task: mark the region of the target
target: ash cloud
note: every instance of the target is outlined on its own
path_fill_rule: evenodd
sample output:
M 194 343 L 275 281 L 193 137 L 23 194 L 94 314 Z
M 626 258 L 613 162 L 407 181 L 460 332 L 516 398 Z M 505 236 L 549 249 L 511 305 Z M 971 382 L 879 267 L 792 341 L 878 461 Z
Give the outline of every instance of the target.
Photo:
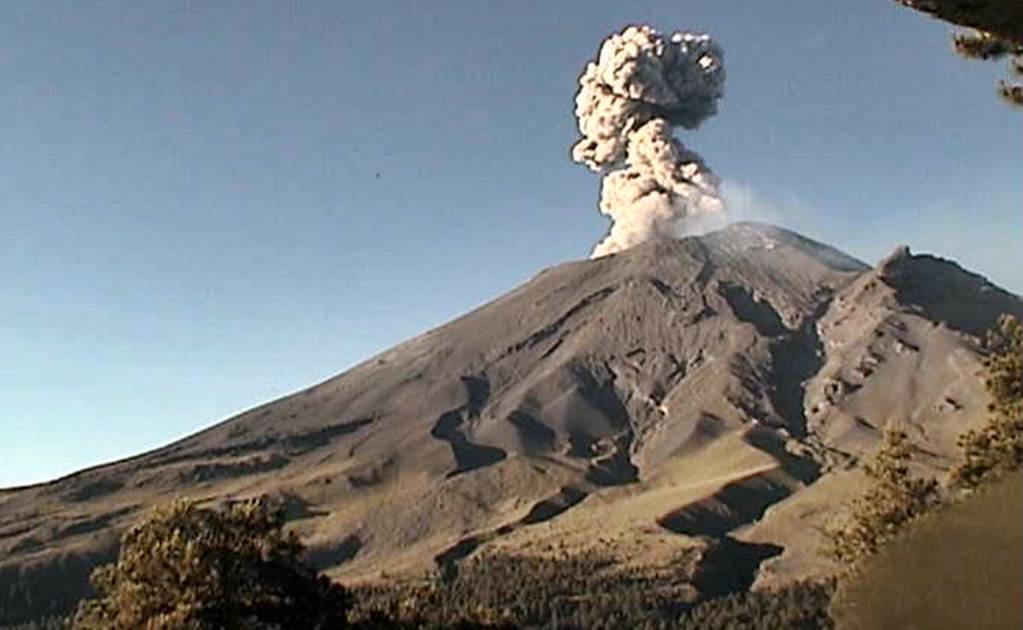
M 674 135 L 675 128 L 694 129 L 716 113 L 724 82 L 723 51 L 709 35 L 676 31 L 667 38 L 648 26 L 630 26 L 604 40 L 596 60 L 589 62 L 579 79 L 575 111 L 581 138 L 572 149 L 572 159 L 603 175 L 599 209 L 613 221 L 607 235 L 591 252 L 594 258 L 620 251 L 646 240 L 678 236 L 687 232 L 687 224 L 705 224 L 705 217 L 723 211 L 724 203 L 719 192 L 720 182 L 698 154 L 684 146 Z

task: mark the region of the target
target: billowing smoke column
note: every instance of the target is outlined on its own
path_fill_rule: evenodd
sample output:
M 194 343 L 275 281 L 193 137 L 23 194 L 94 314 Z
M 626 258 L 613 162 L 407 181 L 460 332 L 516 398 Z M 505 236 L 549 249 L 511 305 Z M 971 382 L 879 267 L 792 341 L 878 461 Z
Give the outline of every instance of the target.
M 717 101 L 722 95 L 725 75 L 722 50 L 709 35 L 677 32 L 666 38 L 649 26 L 631 26 L 603 41 L 597 60 L 589 63 L 580 77 L 575 112 L 582 138 L 572 149 L 572 159 L 604 174 L 600 199 L 600 211 L 613 220 L 607 237 L 594 248 L 593 258 L 613 253 L 653 238 L 676 237 L 685 232 L 686 224 L 703 214 L 722 211 L 723 204 L 718 192 L 719 181 L 696 153 L 688 149 L 672 135 L 675 127 L 692 129 L 717 112 Z

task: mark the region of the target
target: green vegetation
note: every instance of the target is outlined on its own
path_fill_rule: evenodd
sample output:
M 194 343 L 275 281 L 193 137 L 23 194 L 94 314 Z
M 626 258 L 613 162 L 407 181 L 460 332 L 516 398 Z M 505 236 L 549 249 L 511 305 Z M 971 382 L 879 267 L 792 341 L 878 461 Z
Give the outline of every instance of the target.
M 1012 316 L 1003 316 L 987 337 L 986 344 L 989 354 L 985 362 L 985 385 L 992 399 L 989 420 L 984 426 L 960 435 L 959 444 L 963 451 L 963 461 L 951 472 L 950 481 L 951 486 L 967 490 L 976 489 L 980 484 L 999 477 L 1010 471 L 1019 469 L 1023 463 L 1023 325 Z
M 427 580 L 345 590 L 317 576 L 297 558 L 301 550 L 293 537 L 282 533 L 280 515 L 259 502 L 243 503 L 223 512 L 197 508 L 193 503 L 181 502 L 157 511 L 125 535 L 119 560 L 95 571 L 98 598 L 83 602 L 72 621 L 72 628 L 147 628 L 158 629 L 253 628 L 334 628 L 411 630 L 501 628 L 683 629 L 712 628 L 764 630 L 782 627 L 812 630 L 833 628 L 827 613 L 831 586 L 803 582 L 775 591 L 743 593 L 693 604 L 698 595 L 690 584 L 701 555 L 695 551 L 681 555 L 664 570 L 624 569 L 610 556 L 541 558 L 486 554 L 463 562 L 456 571 L 441 572 Z M 59 618 L 48 622 L 18 626 L 16 630 L 48 630 L 66 627 Z
M 896 535 L 904 526 L 920 516 L 937 503 L 937 482 L 933 479 L 913 478 L 908 465 L 912 456 L 912 447 L 906 434 L 900 430 L 889 428 L 878 451 L 864 469 L 871 483 L 865 493 L 854 501 L 848 514 L 827 529 L 829 545 L 825 552 L 851 567 L 864 558 L 877 552 L 882 545 Z
M 880 628 L 968 628 L 977 630 L 1023 628 L 1023 477 L 1023 473 L 1016 472 L 962 500 L 924 517 L 872 557 L 863 562 L 861 570 L 843 580 L 835 597 L 832 612 L 839 630 L 872 630 Z
M 301 561 L 302 547 L 294 533 L 283 533 L 283 514 L 259 500 L 242 503 L 223 511 L 201 509 L 191 502 L 181 501 L 157 510 L 123 536 L 118 561 L 98 568 L 91 577 L 98 597 L 81 602 L 71 627 L 82 630 L 178 629 L 344 628 L 350 599 L 344 589 L 319 575 Z
M 687 595 L 691 597 L 688 582 L 693 563 L 687 558 L 679 558 L 676 570 L 655 573 L 648 571 L 619 569 L 612 558 L 574 556 L 555 559 L 501 555 L 483 555 L 463 562 L 456 574 L 445 579 L 441 575 L 426 582 L 400 584 L 356 590 L 357 609 L 382 611 L 394 618 L 417 622 L 427 627 L 445 627 L 466 617 L 478 623 L 509 624 L 514 627 L 558 628 L 563 627 L 596 628 L 658 628 L 679 616 L 684 609 Z
M 691 605 L 694 594 L 689 584 L 695 558 L 681 556 L 669 570 L 656 572 L 616 567 L 612 558 L 588 557 L 534 558 L 503 555 L 484 555 L 465 562 L 453 578 L 410 584 L 382 586 L 355 590 L 357 615 L 375 611 L 387 618 L 402 619 L 409 627 L 448 628 L 467 619 L 483 627 L 620 629 L 713 628 L 748 630 L 787 628 L 814 630 L 832 628 L 827 612 L 831 589 L 827 584 L 800 583 L 775 591 L 740 593 Z

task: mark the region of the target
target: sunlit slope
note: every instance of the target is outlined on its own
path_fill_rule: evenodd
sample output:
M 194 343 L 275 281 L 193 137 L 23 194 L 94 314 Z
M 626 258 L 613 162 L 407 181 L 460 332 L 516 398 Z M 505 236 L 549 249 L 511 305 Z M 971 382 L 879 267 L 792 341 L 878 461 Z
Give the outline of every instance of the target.
M 7 621 L 66 606 L 82 592 L 88 567 L 112 555 L 118 535 L 147 507 L 182 495 L 217 503 L 270 493 L 287 507 L 291 525 L 312 548 L 314 562 L 342 579 L 376 580 L 454 566 L 486 548 L 541 554 L 557 544 L 567 554 L 603 544 L 625 562 L 652 564 L 694 550 L 715 563 L 715 548 L 743 556 L 750 583 L 766 570 L 782 577 L 823 570 L 807 550 L 816 527 L 832 507 L 818 489 L 872 446 L 887 420 L 907 418 L 932 467 L 944 467 L 953 455 L 952 436 L 981 419 L 986 401 L 977 376 L 977 332 L 1004 310 L 1023 314 L 1019 299 L 946 261 L 902 253 L 874 269 L 822 244 L 770 225 L 738 224 L 706 236 L 651 242 L 615 255 L 552 267 L 504 296 L 311 388 L 249 411 L 165 448 L 37 486 L 0 492 L 0 617 Z M 813 512 L 793 509 L 818 492 Z

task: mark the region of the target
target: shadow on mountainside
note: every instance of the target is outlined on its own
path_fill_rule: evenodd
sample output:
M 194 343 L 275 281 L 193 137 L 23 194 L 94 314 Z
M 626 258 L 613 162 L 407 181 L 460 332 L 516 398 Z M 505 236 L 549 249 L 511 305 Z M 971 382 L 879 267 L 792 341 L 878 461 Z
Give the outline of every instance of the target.
M 497 463 L 505 459 L 508 453 L 500 449 L 470 442 L 462 429 L 464 423 L 477 417 L 489 398 L 490 390 L 489 382 L 484 377 L 464 376 L 460 378 L 466 390 L 467 400 L 466 404 L 453 410 L 446 412 L 439 417 L 430 433 L 435 438 L 449 443 L 457 466 L 446 474 L 448 478 L 452 477 Z
M 784 548 L 776 545 L 747 543 L 726 536 L 712 544 L 704 553 L 692 577 L 692 583 L 704 598 L 711 599 L 749 590 L 753 583 L 760 565 L 766 560 L 780 555 Z

